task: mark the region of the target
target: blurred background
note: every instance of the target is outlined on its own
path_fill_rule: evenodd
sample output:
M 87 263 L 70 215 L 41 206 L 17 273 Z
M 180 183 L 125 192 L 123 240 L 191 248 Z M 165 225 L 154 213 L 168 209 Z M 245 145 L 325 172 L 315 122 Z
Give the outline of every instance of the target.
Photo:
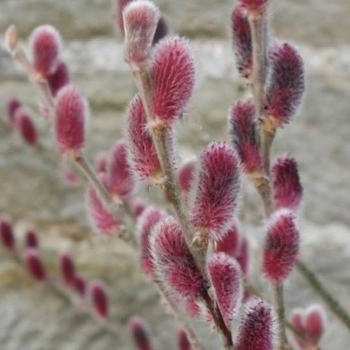
M 21 236 L 26 227 L 35 227 L 40 234 L 45 260 L 54 271 L 56 253 L 64 251 L 72 253 L 81 271 L 90 278 L 101 278 L 106 281 L 113 306 L 113 322 L 123 328 L 131 315 L 138 314 L 148 321 L 158 349 L 173 349 L 175 342 L 173 332 L 178 325 L 159 306 L 157 294 L 139 272 L 137 257 L 122 243 L 109 241 L 92 234 L 85 213 L 85 197 L 83 186 L 68 186 L 61 181 L 59 156 L 55 149 L 53 135 L 38 111 L 38 95 L 21 70 L 3 49 L 3 35 L 9 24 L 16 24 L 24 46 L 32 30 L 40 24 L 52 24 L 58 28 L 64 40 L 64 58 L 68 62 L 73 81 L 88 97 L 91 108 L 87 152 L 91 160 L 100 152 L 108 149 L 122 134 L 124 109 L 136 91 L 127 66 L 123 60 L 121 37 L 115 28 L 111 0 L 0 0 L 0 212 L 10 214 L 18 225 L 17 235 Z M 272 35 L 291 41 L 299 47 L 304 58 L 307 72 L 307 90 L 302 108 L 291 124 L 278 133 L 273 153 L 289 153 L 297 159 L 306 194 L 300 225 L 302 236 L 302 256 L 350 312 L 350 147 L 350 3 L 346 0 L 271 0 L 270 19 L 272 23 Z M 235 0 L 200 0 L 180 1 L 157 0 L 171 31 L 191 39 L 196 56 L 198 76 L 196 93 L 183 121 L 178 128 L 180 158 L 185 160 L 197 154 L 211 140 L 227 140 L 226 115 L 230 104 L 249 93 L 245 84 L 236 72 L 229 34 L 230 13 Z M 96 323 L 74 311 L 71 306 L 31 281 L 6 253 L 0 252 L 0 348 L 6 350 L 100 349 L 132 349 L 127 338 L 117 339 L 105 333 Z M 40 149 L 33 149 L 25 145 L 6 125 L 6 99 L 15 94 L 33 112 L 40 134 Z M 262 223 L 261 202 L 252 189 L 246 186 L 244 198 L 244 228 L 253 238 L 261 236 Z M 320 301 L 298 274 L 294 273 L 286 286 L 287 309 Z M 349 348 L 350 335 L 341 324 L 328 313 L 329 324 L 321 349 L 343 350 Z M 205 334 L 206 340 L 214 349 L 216 341 L 215 335 Z M 151 190 L 150 196 L 157 197 L 156 190 Z M 201 333 L 207 333 L 205 328 L 199 326 Z

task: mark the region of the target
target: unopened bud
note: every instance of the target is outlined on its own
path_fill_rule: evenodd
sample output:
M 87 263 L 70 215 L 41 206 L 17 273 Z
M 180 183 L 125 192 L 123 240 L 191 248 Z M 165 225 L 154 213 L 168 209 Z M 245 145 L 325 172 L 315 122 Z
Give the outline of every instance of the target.
M 267 116 L 265 121 L 271 123 L 276 127 L 282 127 L 290 121 L 292 117 L 296 112 L 301 103 L 303 94 L 305 89 L 304 70 L 304 63 L 297 49 L 288 43 L 277 41 L 271 46 L 269 53 L 269 67 L 265 91 L 265 100 L 264 104 L 266 110 Z
M 70 286 L 73 285 L 74 280 L 75 276 L 75 265 L 71 257 L 71 256 L 66 253 L 60 255 L 59 260 L 59 268 L 61 277 L 63 281 L 66 286 Z
M 35 71 L 45 77 L 46 77 L 54 72 L 57 66 L 60 53 L 61 49 L 61 39 L 60 35 L 57 30 L 53 27 L 49 25 L 43 25 L 36 28 L 31 35 L 30 42 L 30 46 L 32 50 L 33 54 L 33 64 Z
M 284 208 L 289 209 L 296 212 L 299 208 L 302 200 L 303 194 L 303 188 L 300 182 L 297 165 L 296 161 L 292 158 L 288 156 L 280 156 L 275 162 L 272 169 L 273 193 L 275 208 L 280 209 Z
M 125 6 L 123 10 L 124 36 L 124 55 L 126 62 L 133 66 L 142 67 L 147 63 L 149 56 L 160 15 L 158 9 L 151 1 L 145 0 L 140 0 L 138 1 L 133 1 Z
M 215 253 L 210 259 L 208 263 L 208 268 L 210 276 L 215 292 L 217 302 L 227 327 L 231 329 L 231 322 L 237 315 L 241 306 L 243 294 L 242 275 L 239 265 L 235 260 L 224 253 Z
M 0 215 L 0 237 L 1 243 L 3 247 L 9 250 L 14 250 L 15 246 L 15 239 L 12 226 L 11 219 L 4 215 Z
M 229 118 L 230 134 L 235 148 L 240 158 L 244 171 L 249 174 L 253 175 L 262 171 L 262 162 L 259 150 L 259 142 L 255 122 L 255 109 L 253 101 L 249 100 L 244 101 L 240 101 L 233 105 L 229 114 Z
M 75 274 L 74 276 L 73 283 L 73 287 L 76 292 L 82 297 L 85 297 L 87 289 L 87 284 L 86 279 L 82 276 Z
M 293 212 L 286 210 L 280 210 L 273 215 L 268 225 L 268 231 L 265 243 L 263 262 L 263 270 L 267 279 L 273 283 L 279 283 L 284 281 L 290 274 L 295 264 L 299 249 L 299 233 L 295 224 L 295 216 Z
M 199 297 L 202 290 L 205 286 L 205 282 L 200 272 L 197 267 L 185 241 L 183 232 L 174 218 L 167 218 L 159 222 L 152 232 L 151 237 L 151 249 L 156 276 L 170 294 L 177 296 L 182 299 L 190 299 L 195 300 Z
M 156 119 L 159 119 L 167 125 L 171 125 L 174 120 L 178 120 L 188 103 L 192 95 L 195 83 L 195 76 L 194 57 L 187 41 L 178 37 L 171 37 L 162 40 L 155 46 L 150 75 L 151 77 L 151 105 L 153 113 Z
M 164 213 L 157 209 L 152 207 L 148 207 L 150 208 L 145 209 L 138 219 L 136 233 L 137 231 L 137 237 L 139 241 L 140 249 L 140 255 L 141 267 L 145 275 L 150 276 L 150 277 L 154 276 L 154 269 L 152 257 L 151 252 L 150 241 L 150 237 L 152 230 L 159 221 L 164 217 Z
M 15 25 L 10 25 L 12 26 L 9 26 L 5 33 L 5 42 L 6 48 L 8 51 L 8 52 L 12 54 L 15 50 L 17 46 L 18 42 L 18 34 Z
M 238 158 L 234 150 L 227 143 L 221 142 L 211 142 L 201 155 L 200 166 L 197 179 L 192 184 L 194 187 L 194 200 L 191 209 L 191 219 L 194 226 L 200 231 L 205 230 L 211 239 L 218 240 L 224 235 L 234 220 L 234 211 L 236 207 L 240 185 L 240 171 Z
M 255 299 L 246 303 L 244 315 L 241 325 L 238 331 L 238 338 L 236 344 L 236 350 L 273 350 L 274 342 L 274 318 L 272 308 L 262 300 Z
M 70 80 L 68 68 L 65 62 L 61 60 L 58 63 L 56 68 L 53 73 L 47 76 L 47 81 L 50 89 L 53 96 L 56 96 L 59 90 L 63 87 L 69 84 Z
M 38 238 L 36 232 L 32 230 L 28 230 L 25 235 L 25 246 L 28 248 L 37 248 L 39 247 Z
M 252 71 L 252 45 L 251 32 L 247 16 L 247 13 L 245 9 L 238 5 L 234 9 L 231 16 L 231 28 L 233 49 L 235 54 L 236 62 L 237 69 L 241 76 L 248 79 L 251 75 Z
M 128 143 L 128 154 L 131 167 L 138 175 L 139 179 L 158 179 L 161 175 L 161 168 L 157 153 L 147 126 L 147 121 L 145 111 L 140 97 L 138 96 L 132 101 L 127 114 L 127 125 L 126 136 Z
M 146 326 L 142 319 L 138 317 L 133 317 L 130 322 L 129 325 L 132 334 L 132 338 L 133 338 L 136 350 L 153 350 L 153 347 L 149 338 L 148 332 L 146 328 Z
M 85 138 L 85 131 L 88 115 L 87 102 L 85 98 L 76 87 L 67 84 L 65 87 L 61 88 L 57 95 L 55 102 L 55 127 L 56 141 L 60 150 L 63 154 L 78 155 L 84 146 Z
M 124 199 L 131 196 L 136 186 L 136 180 L 132 171 L 128 163 L 127 154 L 127 146 L 124 140 L 117 142 L 112 148 L 109 155 L 107 169 L 107 176 L 108 186 L 110 191 L 113 195 Z
M 100 233 L 108 235 L 116 235 L 120 233 L 120 224 L 111 212 L 106 206 L 103 202 L 94 188 L 90 187 L 88 190 L 87 200 L 89 216 L 94 226 Z M 99 178 L 104 185 L 106 182 L 105 176 L 101 173 Z
M 8 99 L 7 104 L 7 110 L 9 125 L 11 126 L 15 126 L 15 117 L 16 113 L 21 106 L 22 108 L 22 105 L 20 101 L 17 97 L 12 97 Z
M 32 118 L 30 114 L 25 108 L 22 107 L 17 110 L 15 118 L 16 122 L 16 127 L 21 136 L 22 140 L 26 143 L 31 146 L 36 146 L 38 142 L 38 133 Z
M 102 318 L 104 319 L 108 317 L 109 311 L 109 302 L 104 285 L 101 282 L 97 281 L 92 281 L 89 287 L 89 295 L 91 299 L 92 304 L 97 315 Z
M 36 280 L 39 281 L 43 281 L 47 278 L 46 271 L 43 265 L 37 249 L 33 248 L 29 248 L 25 250 L 25 254 L 24 258 L 28 273 Z
M 192 347 L 185 330 L 181 329 L 177 332 L 177 338 L 178 350 L 192 350 Z

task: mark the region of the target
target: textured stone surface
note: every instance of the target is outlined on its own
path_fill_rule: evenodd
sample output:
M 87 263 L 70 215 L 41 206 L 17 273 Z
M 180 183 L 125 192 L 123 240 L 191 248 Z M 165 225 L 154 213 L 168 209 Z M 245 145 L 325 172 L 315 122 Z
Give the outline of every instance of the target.
M 348 213 L 350 206 L 349 174 L 350 154 L 347 145 L 350 135 L 350 88 L 349 3 L 344 0 L 333 2 L 323 0 L 301 1 L 283 0 L 275 3 L 271 12 L 275 31 L 279 36 L 293 39 L 301 48 L 307 67 L 307 92 L 302 109 L 294 122 L 278 134 L 273 153 L 287 152 L 295 156 L 298 161 L 306 195 L 301 223 L 304 244 L 302 255 L 350 310 L 348 295 L 350 280 L 348 269 L 350 262 L 350 218 Z M 67 250 L 73 253 L 82 272 L 90 278 L 103 278 L 109 286 L 109 293 L 113 301 L 113 320 L 122 330 L 130 315 L 137 313 L 149 321 L 159 349 L 174 349 L 174 321 L 162 312 L 158 305 L 156 293 L 139 274 L 133 254 L 121 244 L 113 243 L 112 251 L 109 243 L 91 234 L 85 215 L 84 192 L 81 187 L 68 187 L 61 182 L 58 171 L 59 157 L 54 148 L 53 133 L 39 115 L 36 119 L 41 134 L 41 149 L 35 150 L 24 147 L 20 139 L 4 126 L 6 97 L 15 93 L 37 114 L 36 93 L 24 76 L 0 48 L 0 212 L 7 212 L 20 222 L 19 236 L 28 223 L 36 224 L 40 229 L 45 260 L 52 267 L 57 252 Z M 2 0 L 0 4 L 0 31 L 13 21 L 18 25 L 23 39 L 39 23 L 52 23 L 58 26 L 67 40 L 64 53 L 73 74 L 73 80 L 88 96 L 92 109 L 87 153 L 91 157 L 109 147 L 122 134 L 123 112 L 136 90 L 123 60 L 122 47 L 112 36 L 109 0 L 60 1 L 46 0 Z M 229 104 L 247 94 L 246 88 L 235 72 L 234 62 L 226 36 L 230 1 L 224 0 L 214 2 L 208 0 L 175 2 L 161 0 L 160 4 L 175 31 L 195 38 L 194 46 L 198 64 L 198 85 L 194 99 L 183 122 L 178 127 L 180 157 L 185 158 L 197 153 L 212 139 L 226 139 L 226 115 Z M 29 349 L 131 349 L 126 337 L 117 340 L 103 332 L 93 321 L 73 311 L 71 307 L 41 286 L 32 283 L 4 252 L 0 253 L 0 349 L 10 350 Z M 306 305 L 317 300 L 298 274 L 294 274 L 286 288 L 287 308 Z M 349 336 L 341 325 L 329 314 L 330 324 L 321 349 L 343 350 L 347 348 Z M 247 204 L 243 208 L 246 221 L 261 224 L 260 201 L 248 186 L 246 193 Z M 255 250 L 261 230 L 248 226 Z M 215 333 L 207 335 L 208 349 L 215 348 Z M 157 190 L 151 189 L 150 195 L 157 197 Z

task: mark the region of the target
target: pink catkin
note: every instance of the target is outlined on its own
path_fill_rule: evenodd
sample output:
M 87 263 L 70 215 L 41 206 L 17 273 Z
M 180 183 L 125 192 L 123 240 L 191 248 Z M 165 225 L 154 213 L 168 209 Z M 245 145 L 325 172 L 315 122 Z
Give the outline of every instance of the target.
M 54 72 L 57 66 L 60 53 L 61 49 L 61 40 L 60 35 L 57 30 L 53 27 L 48 25 L 43 25 L 36 28 L 33 32 L 30 39 L 30 46 L 32 50 L 33 54 L 33 65 L 36 72 L 46 77 Z
M 63 281 L 66 286 L 71 286 L 73 285 L 76 272 L 75 271 L 75 265 L 70 255 L 66 253 L 64 253 L 60 255 L 59 260 L 59 266 L 61 277 Z
M 67 85 L 60 89 L 56 97 L 55 104 L 55 127 L 56 141 L 60 151 L 64 154 L 76 155 L 79 154 L 84 146 L 85 138 L 85 131 L 88 115 L 87 101 L 77 88 L 71 85 Z
M 215 292 L 217 302 L 225 322 L 228 328 L 231 329 L 231 322 L 238 313 L 241 305 L 243 293 L 242 274 L 238 263 L 231 257 L 224 253 L 217 253 L 212 256 L 208 262 L 208 269 Z
M 153 207 L 149 207 L 145 209 L 138 219 L 137 224 L 136 233 L 137 231 L 137 238 L 139 242 L 140 248 L 140 256 L 141 268 L 145 275 L 152 277 L 154 276 L 154 268 L 150 244 L 150 237 L 152 230 L 159 221 L 163 218 L 165 214 L 159 210 Z
M 236 258 L 237 254 L 239 253 L 242 242 L 241 234 L 240 234 L 236 223 L 234 223 L 231 227 L 220 240 L 216 241 L 215 250 L 216 254 L 222 252 L 234 258 Z
M 109 154 L 107 165 L 107 176 L 108 186 L 111 193 L 115 196 L 125 199 L 131 196 L 136 186 L 136 180 L 127 160 L 127 146 L 124 140 L 117 142 L 112 148 Z
M 269 1 L 267 0 L 239 0 L 239 4 L 244 7 L 249 11 L 256 13 L 256 12 L 260 13 L 264 13 L 266 11 Z
M 143 180 L 147 179 L 158 178 L 161 173 L 161 168 L 157 153 L 150 134 L 147 128 L 147 121 L 146 116 L 141 99 L 138 95 L 132 102 L 127 113 L 127 123 L 126 138 L 128 142 L 128 157 L 131 168 L 137 173 L 139 178 Z
M 16 127 L 23 141 L 27 144 L 31 146 L 36 146 L 38 143 L 38 133 L 32 118 L 30 114 L 25 108 L 21 107 L 16 112 L 15 121 L 16 119 Z
M 191 185 L 195 175 L 196 162 L 194 161 L 188 161 L 183 164 L 179 170 L 178 175 L 179 184 L 182 191 L 185 195 L 187 195 L 191 189 Z
M 267 77 L 267 81 L 265 91 L 265 101 L 264 103 L 267 115 L 272 117 L 273 121 L 277 127 L 282 127 L 290 121 L 300 105 L 305 88 L 304 71 L 304 66 L 303 61 L 297 49 L 285 42 L 275 41 L 269 51 L 269 69 Z
M 240 186 L 240 171 L 238 158 L 234 150 L 227 144 L 223 142 L 211 142 L 201 155 L 200 166 L 197 179 L 193 183 L 194 193 L 192 193 L 194 200 L 191 209 L 191 220 L 194 226 L 199 230 L 205 230 L 210 238 L 216 240 L 222 238 L 234 220 L 234 213 L 237 203 L 238 194 Z
M 120 224 L 113 215 L 100 198 L 94 188 L 90 187 L 88 190 L 87 198 L 87 202 L 90 218 L 92 222 L 95 227 L 100 233 L 105 234 L 110 236 L 112 235 L 116 235 L 120 233 Z M 106 181 L 104 174 L 100 174 L 99 178 L 105 185 Z
M 296 161 L 292 158 L 288 156 L 280 156 L 274 163 L 272 168 L 273 196 L 276 209 L 280 209 L 284 208 L 289 209 L 293 211 L 297 211 L 300 207 L 303 195 L 303 188 L 300 182 L 297 165 Z
M 87 290 L 87 283 L 86 279 L 82 276 L 75 274 L 74 277 L 72 285 L 73 289 L 77 292 L 79 296 L 84 297 L 85 297 Z
M 174 120 L 179 119 L 190 99 L 192 95 L 195 83 L 195 75 L 194 58 L 187 41 L 178 37 L 170 37 L 162 40 L 157 44 L 154 50 L 150 75 L 151 77 L 151 106 L 155 117 L 163 121 L 166 125 L 170 125 Z
M 151 237 L 151 249 L 156 275 L 163 285 L 166 290 L 172 295 L 181 299 L 188 299 L 195 300 L 199 297 L 201 292 L 205 285 L 205 283 L 196 265 L 184 239 L 183 233 L 177 222 L 174 218 L 165 218 L 153 229 Z
M 46 280 L 47 276 L 46 271 L 43 265 L 37 249 L 33 248 L 29 248 L 25 250 L 24 260 L 27 268 L 28 273 L 36 280 L 38 281 L 42 281 Z
M 293 212 L 286 210 L 280 210 L 274 214 L 268 226 L 268 231 L 265 243 L 263 258 L 263 270 L 267 279 L 273 283 L 279 283 L 285 280 L 291 272 L 295 264 L 299 249 L 299 233 L 295 225 L 295 217 Z
M 13 250 L 15 247 L 15 238 L 12 225 L 10 218 L 4 215 L 0 215 L 0 237 L 1 243 L 3 247 L 9 250 Z
M 251 33 L 247 16 L 247 13 L 243 7 L 238 5 L 234 9 L 231 16 L 231 25 L 232 41 L 233 49 L 235 54 L 237 70 L 243 78 L 249 78 L 252 72 L 252 44 Z
M 244 171 L 249 174 L 262 171 L 262 162 L 259 150 L 259 143 L 255 123 L 255 108 L 252 100 L 246 100 L 244 101 L 239 101 L 233 105 L 229 113 L 229 118 L 230 134 L 235 148 L 240 158 Z
M 89 286 L 89 295 L 91 299 L 92 304 L 97 315 L 102 318 L 104 319 L 108 317 L 109 311 L 109 302 L 104 285 L 101 282 L 97 281 L 92 281 Z
M 22 104 L 18 98 L 13 96 L 14 97 L 10 97 L 7 101 L 7 107 L 8 121 L 10 126 L 15 126 L 15 116 L 17 111 L 21 106 L 22 108 Z
M 177 333 L 177 338 L 178 350 L 191 350 L 192 348 L 191 344 L 186 333 L 183 329 L 179 329 Z
M 25 235 L 25 246 L 28 248 L 38 248 L 39 244 L 38 239 L 36 232 L 32 230 L 28 230 Z
M 140 0 L 138 1 L 133 1 L 126 5 L 123 9 L 124 39 L 124 56 L 126 61 L 132 66 L 141 67 L 145 65 L 149 58 L 152 45 L 157 26 L 160 16 L 158 8 L 150 1 L 146 0 Z
M 107 172 L 108 157 L 108 153 L 106 152 L 100 152 L 95 158 L 95 163 L 94 161 L 95 167 L 98 173 L 103 173 Z
M 47 80 L 50 89 L 53 96 L 56 96 L 59 90 L 63 87 L 69 84 L 70 80 L 68 68 L 65 62 L 61 60 L 58 63 L 56 68 L 52 74 L 48 75 Z
M 262 300 L 254 299 L 246 304 L 244 316 L 240 327 L 238 331 L 238 335 L 236 343 L 236 350 L 273 350 L 274 340 L 274 320 L 272 310 L 272 308 Z
M 129 325 L 136 350 L 152 350 L 154 349 L 151 343 L 146 326 L 142 319 L 138 317 L 135 316 L 130 320 Z

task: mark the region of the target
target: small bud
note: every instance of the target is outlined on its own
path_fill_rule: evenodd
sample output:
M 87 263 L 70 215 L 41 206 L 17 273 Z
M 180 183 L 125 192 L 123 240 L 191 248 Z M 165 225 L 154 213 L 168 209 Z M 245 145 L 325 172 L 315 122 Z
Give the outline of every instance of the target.
M 123 10 L 124 36 L 124 53 L 125 61 L 134 66 L 139 67 L 146 65 L 149 58 L 153 40 L 156 30 L 160 15 L 157 7 L 151 1 L 145 0 L 140 0 L 138 1 L 133 1 L 125 6 Z
M 26 143 L 31 146 L 36 146 L 38 142 L 38 133 L 32 118 L 30 114 L 25 108 L 22 107 L 17 110 L 15 118 L 16 122 L 16 127 L 21 136 L 22 140 Z
M 133 173 L 130 168 L 127 159 L 127 148 L 125 141 L 122 140 L 117 142 L 112 148 L 109 155 L 108 162 L 107 171 L 107 175 L 108 187 L 112 195 L 119 197 L 124 199 L 131 196 L 136 186 L 136 180 Z
M 15 25 L 10 25 L 7 30 L 6 30 L 4 39 L 6 47 L 7 51 L 12 54 L 15 50 L 17 46 L 18 42 L 18 34 Z
M 305 327 L 305 331 L 312 341 L 314 345 L 318 344 L 325 331 L 327 322 L 325 312 L 321 305 L 311 305 L 306 309 L 304 323 Z
M 55 102 L 55 131 L 57 144 L 61 152 L 65 154 L 78 155 L 84 146 L 85 138 L 85 131 L 88 113 L 87 101 L 77 88 L 71 85 L 61 88 L 57 95 Z
M 269 51 L 269 67 L 265 92 L 265 101 L 264 103 L 268 120 L 276 127 L 282 127 L 290 121 L 300 105 L 305 88 L 304 71 L 304 66 L 303 61 L 297 49 L 285 42 L 276 41 L 271 47 Z
M 39 247 L 38 238 L 36 232 L 32 230 L 28 230 L 25 235 L 25 244 L 26 248 L 37 248 Z
M 143 321 L 143 320 L 138 317 L 133 317 L 130 322 L 129 326 L 131 330 L 136 350 L 153 350 L 153 347 L 150 341 L 146 326 Z
M 128 154 L 131 167 L 138 175 L 140 179 L 158 179 L 161 175 L 161 168 L 156 150 L 149 132 L 147 128 L 147 121 L 146 116 L 142 102 L 138 95 L 132 102 L 127 113 L 127 124 L 126 137 L 128 141 Z
M 235 54 L 237 70 L 242 77 L 247 79 L 251 76 L 252 70 L 252 44 L 251 33 L 246 10 L 240 6 L 236 6 L 233 11 L 231 17 L 231 25 L 232 39 L 233 49 Z
M 257 13 L 261 14 L 265 13 L 268 5 L 269 0 L 239 0 L 240 5 L 241 5 L 246 8 L 249 12 Z
M 181 329 L 177 331 L 177 338 L 178 350 L 192 350 L 192 347 L 185 330 Z
M 25 250 L 25 256 L 24 258 L 25 262 L 28 272 L 35 280 L 39 281 L 43 281 L 47 278 L 46 272 L 39 255 L 37 249 L 33 248 L 29 248 Z
M 30 42 L 30 46 L 32 50 L 33 54 L 33 64 L 35 71 L 45 77 L 46 77 L 54 72 L 57 66 L 60 53 L 61 49 L 61 39 L 60 35 L 57 30 L 53 27 L 49 25 L 43 25 L 36 28 L 31 35 Z
M 7 105 L 8 121 L 10 126 L 15 126 L 15 116 L 18 109 L 22 107 L 22 105 L 20 101 L 17 97 L 12 97 L 7 100 Z
M 79 275 L 76 275 L 75 273 L 73 280 L 73 287 L 76 292 L 82 297 L 85 297 L 87 289 L 87 283 L 85 278 Z
M 61 60 L 60 60 L 57 65 L 55 71 L 51 74 L 47 76 L 47 81 L 50 89 L 53 96 L 56 96 L 59 90 L 63 87 L 69 84 L 70 80 L 68 68 L 65 62 Z
M 105 234 L 110 236 L 120 234 L 120 224 L 115 218 L 99 197 L 96 191 L 92 186 L 88 190 L 87 200 L 88 208 L 89 215 L 94 226 L 100 233 Z M 102 173 L 99 177 L 103 184 L 107 183 L 106 182 L 105 177 Z
M 259 142 L 255 122 L 255 109 L 254 104 L 250 99 L 245 101 L 239 101 L 235 104 L 232 107 L 229 114 L 229 119 L 230 133 L 234 147 L 239 156 L 245 172 L 251 174 L 262 171 L 262 162 L 259 150 Z
M 140 254 L 141 268 L 145 275 L 150 277 L 154 276 L 154 269 L 150 245 L 150 239 L 151 231 L 160 220 L 164 217 L 164 213 L 153 207 L 147 207 L 140 216 L 137 222 L 137 226 L 136 230 L 139 243 L 140 247 Z
M 240 173 L 238 157 L 233 149 L 227 143 L 221 142 L 213 142 L 207 146 L 201 156 L 200 165 L 197 181 L 193 181 L 194 195 L 194 200 L 191 211 L 191 219 L 194 226 L 201 231 L 204 229 L 211 239 L 218 240 L 223 236 L 234 221 L 234 211 L 236 207 L 240 183 Z
M 293 212 L 286 210 L 280 210 L 272 217 L 268 227 L 268 231 L 265 243 L 263 262 L 263 270 L 267 279 L 274 283 L 279 283 L 285 280 L 291 272 L 294 266 L 299 250 L 299 233 L 295 225 L 295 217 Z
M 151 77 L 151 107 L 156 119 L 159 119 L 167 124 L 170 124 L 175 120 L 179 119 L 190 99 L 192 95 L 195 83 L 195 75 L 194 58 L 187 41 L 178 37 L 171 37 L 162 40 L 155 46 L 150 75 Z
M 108 155 L 107 152 L 100 152 L 95 158 L 95 167 L 98 173 L 103 172 L 101 173 L 107 172 Z
M 170 294 L 185 299 L 196 300 L 205 286 L 205 282 L 193 259 L 185 241 L 183 233 L 176 220 L 170 217 L 162 220 L 152 231 L 150 244 L 156 276 Z
M 245 314 L 238 332 L 238 338 L 236 344 L 236 350 L 273 350 L 274 342 L 274 320 L 272 308 L 262 300 L 254 299 L 246 304 L 245 309 Z
M 104 319 L 108 317 L 109 311 L 109 302 L 104 285 L 101 282 L 97 281 L 92 281 L 89 287 L 89 295 L 91 299 L 92 304 L 97 315 L 102 318 Z
M 217 253 L 211 257 L 208 263 L 208 268 L 210 276 L 215 292 L 217 302 L 227 327 L 231 329 L 231 322 L 238 314 L 241 304 L 243 295 L 242 274 L 239 265 L 235 260 L 224 253 Z
M 132 200 L 130 204 L 131 205 L 131 209 L 134 217 L 137 218 L 143 213 L 146 208 L 146 204 L 141 199 L 137 198 L 133 200 Z
M 61 178 L 65 184 L 72 186 L 77 185 L 80 183 L 80 179 L 79 177 L 74 170 L 71 169 L 69 165 L 64 162 L 62 162 L 60 168 L 60 174 Z
M 239 233 L 237 225 L 234 223 L 232 226 L 225 234 L 220 240 L 216 241 L 215 250 L 216 254 L 222 252 L 234 258 L 238 255 L 242 241 L 242 239 L 240 233 Z
M 59 260 L 59 268 L 61 277 L 63 281 L 66 286 L 70 286 L 73 285 L 74 280 L 75 276 L 75 265 L 71 257 L 71 256 L 66 253 L 60 255 Z
M 192 160 L 187 162 L 182 165 L 178 173 L 178 178 L 180 187 L 183 193 L 183 194 L 187 195 L 190 191 L 192 182 L 195 176 L 195 174 L 196 162 Z
M 15 246 L 15 239 L 14 235 L 11 220 L 6 216 L 1 214 L 0 219 L 0 240 L 3 247 L 9 250 L 14 250 Z
M 303 194 L 303 189 L 299 178 L 298 169 L 296 161 L 292 158 L 287 156 L 280 156 L 275 162 L 272 169 L 273 193 L 275 208 L 278 209 L 284 208 L 289 209 L 293 211 L 297 211 L 300 206 Z

